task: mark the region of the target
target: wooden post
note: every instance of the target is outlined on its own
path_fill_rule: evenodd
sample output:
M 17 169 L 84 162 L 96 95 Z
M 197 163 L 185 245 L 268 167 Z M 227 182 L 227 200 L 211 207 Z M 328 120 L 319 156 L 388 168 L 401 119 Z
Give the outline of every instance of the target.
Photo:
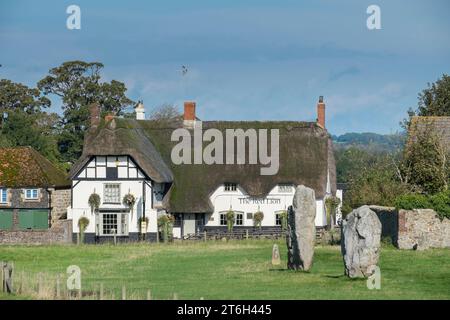
M 10 265 L 11 270 L 10 277 L 10 288 L 12 294 L 14 290 L 14 281 L 15 271 L 14 264 L 12 261 Z
M 60 299 L 61 294 L 59 293 L 61 293 L 60 290 L 60 276 L 58 273 L 56 280 L 56 299 Z
M 174 293 L 173 296 L 173 300 L 178 300 L 178 297 L 177 293 Z
M 39 298 L 41 296 L 43 284 L 42 273 L 39 273 L 38 276 L 38 294 Z
M 207 239 L 207 232 L 205 229 L 204 234 L 204 240 L 206 243 Z
M 147 300 L 152 300 L 151 291 L 152 290 L 147 290 Z
M 104 300 L 103 299 L 104 292 L 103 283 L 100 284 L 100 289 L 99 298 L 100 300 Z
M 156 240 L 158 244 L 160 242 L 159 235 L 159 230 L 157 230 L 156 236 Z
M 246 239 L 247 241 L 249 237 L 249 233 L 247 228 L 246 230 Z
M 80 245 L 80 233 L 77 233 L 77 245 Z
M 122 286 L 122 300 L 126 300 L 126 287 L 124 286 Z
M 20 277 L 20 286 L 18 290 L 20 291 L 18 291 L 20 294 L 23 293 L 24 289 L 24 272 L 22 269 Z
M 1 292 L 4 292 L 5 291 L 4 278 L 4 262 L 2 261 L 0 261 L 0 278 L 1 288 Z

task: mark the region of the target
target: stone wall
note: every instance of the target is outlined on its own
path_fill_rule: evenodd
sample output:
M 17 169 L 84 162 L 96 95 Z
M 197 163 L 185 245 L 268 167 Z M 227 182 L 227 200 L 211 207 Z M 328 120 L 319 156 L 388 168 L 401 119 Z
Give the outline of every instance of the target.
M 72 220 L 61 220 L 54 223 L 52 227 L 46 230 L 22 230 L 4 231 L 0 231 L 0 244 L 42 244 L 65 243 L 72 243 Z
M 387 207 L 371 205 L 369 208 L 376 213 L 382 225 L 382 231 L 381 238 L 390 238 L 393 245 L 397 246 L 398 238 L 398 212 L 395 207 Z
M 61 219 L 67 219 L 67 209 L 71 204 L 71 189 L 51 189 L 51 205 L 52 209 L 51 214 L 51 222 L 52 224 Z
M 441 221 L 437 215 L 436 212 L 430 209 L 418 209 L 414 210 L 400 210 L 398 214 L 398 222 L 399 226 L 398 239 L 398 247 L 401 249 L 416 249 L 421 250 L 429 248 L 450 248 L 450 220 L 445 218 Z

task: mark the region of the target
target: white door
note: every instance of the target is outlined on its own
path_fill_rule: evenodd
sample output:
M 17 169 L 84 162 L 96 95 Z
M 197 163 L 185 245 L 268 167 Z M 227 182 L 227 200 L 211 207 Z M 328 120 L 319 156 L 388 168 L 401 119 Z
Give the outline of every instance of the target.
M 195 214 L 184 214 L 183 217 L 183 235 L 185 236 L 189 234 L 195 234 L 196 230 L 195 229 L 195 225 L 196 221 L 195 218 Z

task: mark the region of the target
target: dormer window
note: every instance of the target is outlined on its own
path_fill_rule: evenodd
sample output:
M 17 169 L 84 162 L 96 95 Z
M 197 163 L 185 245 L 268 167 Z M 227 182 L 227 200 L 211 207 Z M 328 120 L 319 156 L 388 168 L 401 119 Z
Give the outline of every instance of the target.
M 292 192 L 293 187 L 291 186 L 293 185 L 279 185 L 278 187 L 278 191 L 281 193 L 288 193 Z
M 225 183 L 225 191 L 229 192 L 234 191 L 238 190 L 237 189 L 237 184 L 235 183 Z
M 28 200 L 38 200 L 39 196 L 39 190 L 37 189 L 25 189 L 25 199 Z

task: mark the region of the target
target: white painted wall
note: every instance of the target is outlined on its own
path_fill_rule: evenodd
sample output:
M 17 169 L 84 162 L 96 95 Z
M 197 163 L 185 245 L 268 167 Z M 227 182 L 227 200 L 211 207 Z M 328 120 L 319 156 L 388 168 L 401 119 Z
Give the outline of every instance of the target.
M 145 206 L 145 214 L 149 221 L 147 232 L 157 232 L 157 210 L 152 208 L 153 189 L 151 181 L 139 180 L 143 175 L 137 168 L 130 158 L 129 167 L 121 167 L 127 164 L 127 157 L 120 157 L 116 160 L 111 158 L 103 157 L 97 157 L 97 168 L 94 160 L 88 163 L 84 169 L 80 172 L 79 178 L 88 178 L 91 180 L 74 179 L 72 183 L 72 207 L 68 208 L 68 218 L 72 220 L 73 228 L 73 232 L 79 233 L 78 221 L 81 216 L 86 216 L 90 221 L 86 231 L 88 233 L 96 233 L 95 214 L 91 212 L 88 202 L 90 195 L 95 192 L 100 196 L 101 202 L 100 209 L 128 209 L 128 207 L 122 204 L 122 199 L 125 194 L 130 193 L 134 195 L 136 200 L 133 210 L 128 213 L 128 233 L 139 232 L 138 220 L 143 214 L 143 184 L 145 184 L 146 201 Z M 111 204 L 103 203 L 104 199 L 104 185 L 109 183 L 120 184 L 120 204 Z M 105 180 L 106 175 L 105 164 L 109 167 L 118 166 L 118 170 L 119 178 L 132 178 L 128 180 Z M 101 173 L 105 171 L 105 176 Z M 97 174 L 97 179 L 94 178 Z
M 234 212 L 244 212 L 243 226 L 254 226 L 253 219 L 247 219 L 247 213 L 254 213 L 259 210 L 264 213 L 264 218 L 262 222 L 262 226 L 276 226 L 276 213 L 287 209 L 292 203 L 295 192 L 295 188 L 293 185 L 290 192 L 280 192 L 279 186 L 275 186 L 266 197 L 258 199 L 250 198 L 244 190 L 238 186 L 236 191 L 225 191 L 224 185 L 220 185 L 210 196 L 210 200 L 214 207 L 214 213 L 208 216 L 206 226 L 220 226 L 220 213 L 228 211 L 231 207 Z M 316 199 L 316 217 L 315 221 L 317 227 L 326 225 L 326 216 L 322 199 Z
M 338 189 L 337 191 L 336 189 L 336 197 L 340 199 L 340 203 L 337 210 L 336 217 L 336 225 L 341 219 L 342 221 L 342 213 L 343 195 L 343 190 Z

